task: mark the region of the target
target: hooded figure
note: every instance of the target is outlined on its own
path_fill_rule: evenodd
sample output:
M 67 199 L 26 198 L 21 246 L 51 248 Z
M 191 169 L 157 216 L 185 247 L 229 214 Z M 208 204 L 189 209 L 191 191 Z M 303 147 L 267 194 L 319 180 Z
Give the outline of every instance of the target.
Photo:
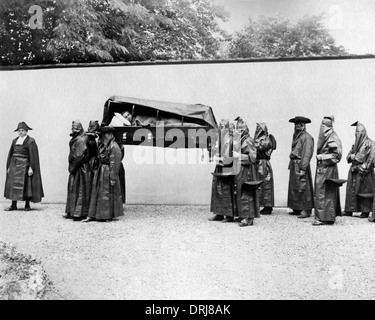
M 338 179 L 339 177 L 337 164 L 342 158 L 342 143 L 333 129 L 334 116 L 323 118 L 321 125 L 317 145 L 317 166 L 315 180 L 315 220 L 312 225 L 334 224 L 336 216 L 341 215 L 340 195 L 338 186 L 329 179 Z
M 233 219 L 233 200 L 232 198 L 234 181 L 231 155 L 233 148 L 233 130 L 230 130 L 229 120 L 223 118 L 219 124 L 218 139 L 216 144 L 213 148 L 213 152 L 217 157 L 216 166 L 213 174 L 210 211 L 215 215 L 208 220 L 212 221 L 224 221 L 225 222 Z
M 88 149 L 89 166 L 90 174 L 90 180 L 91 182 L 93 178 L 96 170 L 97 170 L 98 166 L 98 153 L 97 151 L 100 132 L 100 126 L 98 121 L 91 120 L 88 127 L 87 132 L 86 130 Z M 91 194 L 91 188 L 92 184 L 90 182 L 89 194 Z
M 250 137 L 248 127 L 246 123 L 242 121 L 239 121 L 236 126 L 236 130 L 234 135 L 233 152 L 234 159 L 233 166 L 235 170 L 234 185 L 234 216 L 238 216 L 240 221 L 238 226 L 243 227 L 253 225 L 254 218 L 258 218 L 260 215 L 260 211 L 258 189 L 262 182 L 257 179 L 256 168 L 256 162 L 257 152 L 253 138 Z
M 311 123 L 310 119 L 303 117 L 296 117 L 288 121 L 295 124 L 295 129 L 291 149 L 289 166 L 288 168 L 290 172 L 289 176 L 288 199 L 288 207 L 292 209 L 291 215 L 300 215 L 299 218 L 306 218 L 311 215 L 311 211 L 314 206 L 313 192 L 313 188 L 310 163 L 314 150 L 314 140 L 310 134 L 306 130 L 306 123 Z
M 257 154 L 256 169 L 258 176 L 259 180 L 264 180 L 263 184 L 260 187 L 259 192 L 259 196 L 260 206 L 265 207 L 259 212 L 262 214 L 271 214 L 273 209 L 274 203 L 274 180 L 272 167 L 270 161 L 271 156 L 272 152 L 276 149 L 276 141 L 273 136 L 268 134 L 268 129 L 265 123 L 257 123 L 257 125 L 254 137 L 255 145 L 257 149 Z
M 346 192 L 345 211 L 343 215 L 346 216 L 352 216 L 352 212 L 362 212 L 360 218 L 367 218 L 372 210 L 374 193 L 374 157 L 375 149 L 374 142 L 368 138 L 365 127 L 361 123 L 357 122 L 351 126 L 356 126 L 355 141 L 347 157 L 347 160 L 351 165 L 348 176 L 348 180 Z
M 98 148 L 98 153 L 99 165 L 94 176 L 88 216 L 83 222 L 88 222 L 93 220 L 104 221 L 109 221 L 124 214 L 119 175 L 122 157 L 121 150 L 117 143 L 116 144 L 114 136 L 115 128 L 108 126 L 101 127 L 102 138 Z
M 32 129 L 24 122 L 20 122 L 15 132 L 18 131 L 19 137 L 14 139 L 12 142 L 8 155 L 6 167 L 7 171 L 5 189 L 4 194 L 5 198 L 12 200 L 12 205 L 6 210 L 8 211 L 17 210 L 17 201 L 25 201 L 25 211 L 30 210 L 30 201 L 38 204 L 44 196 L 39 160 L 38 148 L 34 138 L 28 136 L 28 131 Z
M 89 161 L 90 159 L 88 137 L 85 133 L 81 123 L 77 120 L 72 122 L 72 133 L 69 135 L 72 137 L 69 143 L 70 151 L 68 159 L 69 166 L 68 167 L 69 175 L 67 191 L 66 214 L 62 217 L 69 219 L 80 220 L 84 218 L 88 215 L 89 203 L 90 199 L 91 181 L 92 181 Z
M 253 139 L 249 135 L 249 131 L 245 122 L 241 121 L 237 122 L 235 130 L 234 125 L 230 125 L 228 120 L 222 120 L 220 124 L 221 129 L 219 133 L 220 141 L 218 148 L 220 148 L 221 160 L 218 164 L 215 169 L 212 188 L 211 211 L 216 215 L 209 220 L 213 221 L 232 222 L 236 217 L 241 226 L 246 226 L 253 225 L 253 219 L 259 216 L 259 203 L 256 189 L 259 185 L 250 187 L 245 183 L 252 182 L 257 183 L 255 169 L 256 151 Z

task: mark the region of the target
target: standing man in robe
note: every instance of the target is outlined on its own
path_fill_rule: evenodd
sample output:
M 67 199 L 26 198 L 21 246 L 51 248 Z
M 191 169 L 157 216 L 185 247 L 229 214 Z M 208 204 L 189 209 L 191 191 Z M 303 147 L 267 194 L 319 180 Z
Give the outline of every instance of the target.
M 367 132 L 363 124 L 356 122 L 351 125 L 356 127 L 355 138 L 355 142 L 350 151 L 347 157 L 347 160 L 351 165 L 348 175 L 348 179 L 346 193 L 345 210 L 342 216 L 352 216 L 353 212 L 361 212 L 360 218 L 368 218 L 373 206 L 374 190 L 374 162 L 375 146 L 373 141 L 368 137 Z
M 233 197 L 232 199 L 234 178 L 233 174 L 229 174 L 233 166 L 230 153 L 233 148 L 233 128 L 230 129 L 229 120 L 223 118 L 219 124 L 219 133 L 220 137 L 218 140 L 213 152 L 218 156 L 214 173 L 213 173 L 211 201 L 210 211 L 215 215 L 208 220 L 210 221 L 215 221 L 230 222 L 234 220 L 233 213 Z
M 257 152 L 253 138 L 249 134 L 249 130 L 247 124 L 238 116 L 233 139 L 233 166 L 236 173 L 234 177 L 234 206 L 233 204 L 234 215 L 239 217 L 239 227 L 253 226 L 254 222 L 254 218 L 260 217 L 259 209 L 259 202 L 258 189 L 261 182 L 257 180 L 256 165 L 255 167 Z
M 6 168 L 7 170 L 6 181 L 4 194 L 5 198 L 9 199 L 13 202 L 10 207 L 5 210 L 10 211 L 17 210 L 17 201 L 25 201 L 24 211 L 31 211 L 30 202 L 36 203 L 40 202 L 44 195 L 41 176 L 38 149 L 37 145 L 34 139 L 28 135 L 28 131 L 32 129 L 24 122 L 20 122 L 15 132 L 18 132 L 19 137 L 13 140 L 8 155 Z
M 72 122 L 72 133 L 69 135 L 72 137 L 69 143 L 70 149 L 68 160 L 69 164 L 68 169 L 69 173 L 69 177 L 67 191 L 66 213 L 63 217 L 67 219 L 72 219 L 76 221 L 81 220 L 87 216 L 89 207 L 91 183 L 90 173 L 89 158 L 88 136 L 84 132 L 82 125 L 79 120 L 77 120 Z
M 115 140 L 114 134 L 115 130 L 112 126 L 106 126 L 101 128 L 102 138 L 101 143 L 98 148 L 99 167 L 95 173 L 90 201 L 90 204 L 88 216 L 83 222 L 95 221 L 110 221 L 114 218 L 124 215 L 123 203 L 122 201 L 120 181 L 119 175 L 122 157 L 121 150 Z
M 306 130 L 306 123 L 312 123 L 310 119 L 300 116 L 295 117 L 288 122 L 294 123 L 295 127 L 290 156 L 290 162 L 288 168 L 290 172 L 289 178 L 288 197 L 288 207 L 293 210 L 288 214 L 300 216 L 298 218 L 307 218 L 311 216 L 312 208 L 314 208 L 313 188 L 310 163 L 314 149 L 314 139 Z
M 263 206 L 263 208 L 260 212 L 260 214 L 269 215 L 271 214 L 274 206 L 274 179 L 272 167 L 270 161 L 271 156 L 272 152 L 276 149 L 276 141 L 273 136 L 268 134 L 268 129 L 265 123 L 257 123 L 257 125 L 254 137 L 255 145 L 257 149 L 257 154 L 256 169 L 258 176 L 259 180 L 263 180 L 263 183 L 260 187 L 259 192 L 259 196 L 260 206 Z
M 337 163 L 339 163 L 342 157 L 342 146 L 341 142 L 333 128 L 334 116 L 330 116 L 323 118 L 321 125 L 317 145 L 317 166 L 315 180 L 315 220 L 312 224 L 316 226 L 321 225 L 334 224 L 337 216 L 341 215 L 341 210 L 339 188 L 331 179 L 335 180 L 339 178 L 338 168 Z
M 90 184 L 89 190 L 89 194 L 91 194 L 92 181 L 96 171 L 98 167 L 98 147 L 99 137 L 100 131 L 99 133 L 100 127 L 98 121 L 90 120 L 89 125 L 86 133 L 87 137 L 88 152 L 89 166 L 89 175 L 90 179 L 89 186 Z

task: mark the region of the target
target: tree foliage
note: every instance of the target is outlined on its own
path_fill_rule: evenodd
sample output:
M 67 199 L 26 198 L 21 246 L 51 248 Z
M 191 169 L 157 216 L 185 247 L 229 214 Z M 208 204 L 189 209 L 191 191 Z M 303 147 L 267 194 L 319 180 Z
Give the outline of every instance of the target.
M 211 0 L 59 0 L 6 0 L 0 8 L 0 40 L 2 44 L 0 54 L 1 64 L 69 63 L 74 62 L 107 62 L 130 61 L 161 59 L 182 59 L 213 58 L 217 57 L 221 41 L 227 37 L 226 33 L 219 27 L 218 20 L 226 20 L 229 14 L 221 7 L 215 6 Z M 31 30 L 28 25 L 29 16 L 28 9 L 33 4 L 40 5 L 43 9 L 43 17 L 44 25 L 42 30 Z
M 288 20 L 278 16 L 269 18 L 260 17 L 258 21 L 254 21 L 250 19 L 245 27 L 242 31 L 235 34 L 230 44 L 229 56 L 233 58 L 261 58 L 298 57 L 321 56 L 343 55 L 347 54 L 345 50 L 342 46 L 337 46 L 334 39 L 324 25 L 324 15 L 317 16 L 305 16 L 293 25 Z
M 3 0 L 0 5 L 0 63 L 4 65 L 11 64 L 15 65 L 28 64 L 37 64 L 48 63 L 52 61 L 51 55 L 47 48 L 49 41 L 54 37 L 53 29 L 56 25 L 58 10 L 56 1 L 46 0 Z M 39 5 L 44 8 L 43 21 L 43 29 L 34 29 L 30 28 L 29 23 L 31 16 L 28 9 L 33 5 Z

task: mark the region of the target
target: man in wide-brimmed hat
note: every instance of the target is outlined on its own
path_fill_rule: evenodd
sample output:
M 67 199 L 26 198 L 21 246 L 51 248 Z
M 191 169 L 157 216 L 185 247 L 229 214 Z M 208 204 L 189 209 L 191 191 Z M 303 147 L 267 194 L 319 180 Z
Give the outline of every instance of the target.
M 94 175 L 88 217 L 82 221 L 87 222 L 94 220 L 101 221 L 109 221 L 124 214 L 119 173 L 120 171 L 122 156 L 121 150 L 119 146 L 115 141 L 115 129 L 110 126 L 101 127 L 102 138 L 98 149 L 99 166 Z
M 355 137 L 355 141 L 346 159 L 351 166 L 348 175 L 348 181 L 346 191 L 345 210 L 343 214 L 345 216 L 352 216 L 353 212 L 361 212 L 360 218 L 368 218 L 370 213 L 373 209 L 373 203 L 375 188 L 374 164 L 375 158 L 375 143 L 368 137 L 366 129 L 363 124 L 357 121 L 351 125 L 356 127 Z
M 69 166 L 68 165 L 69 176 L 67 192 L 67 199 L 65 213 L 67 214 L 62 217 L 69 219 L 80 220 L 87 217 L 90 198 L 91 182 L 91 178 L 89 166 L 89 156 L 88 137 L 85 133 L 81 123 L 78 119 L 72 122 L 72 127 L 70 136 L 72 137 L 69 143 L 70 149 L 68 160 Z
M 20 122 L 14 131 L 18 133 L 19 137 L 13 140 L 9 151 L 6 168 L 7 168 L 7 175 L 4 196 L 8 199 L 12 200 L 11 206 L 7 209 L 8 211 L 17 210 L 17 201 L 25 201 L 25 211 L 30 210 L 30 202 L 39 203 L 44 196 L 39 160 L 38 148 L 34 138 L 28 136 L 28 131 L 32 129 L 24 122 Z
M 288 197 L 288 207 L 293 210 L 288 214 L 297 215 L 301 218 L 306 218 L 310 217 L 314 203 L 313 187 L 312 180 L 310 163 L 314 150 L 314 139 L 306 130 L 306 124 L 311 122 L 311 120 L 302 116 L 298 116 L 288 121 L 294 124 L 294 132 L 290 156 L 290 162 L 288 168 L 290 172 L 289 176 Z

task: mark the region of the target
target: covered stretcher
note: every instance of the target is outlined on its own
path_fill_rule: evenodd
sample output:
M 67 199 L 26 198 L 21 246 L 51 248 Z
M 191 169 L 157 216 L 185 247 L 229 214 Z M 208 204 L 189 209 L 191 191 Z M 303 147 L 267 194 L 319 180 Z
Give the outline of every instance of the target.
M 216 138 L 218 126 L 211 107 L 200 104 L 189 104 L 166 102 L 118 96 L 113 96 L 105 102 L 103 117 L 101 125 L 106 126 L 110 125 L 115 114 L 121 114 L 126 110 L 133 116 L 130 125 L 114 126 L 116 130 L 115 138 L 119 144 L 128 145 L 136 145 L 160 147 L 183 148 L 206 148 L 211 152 L 211 146 Z

